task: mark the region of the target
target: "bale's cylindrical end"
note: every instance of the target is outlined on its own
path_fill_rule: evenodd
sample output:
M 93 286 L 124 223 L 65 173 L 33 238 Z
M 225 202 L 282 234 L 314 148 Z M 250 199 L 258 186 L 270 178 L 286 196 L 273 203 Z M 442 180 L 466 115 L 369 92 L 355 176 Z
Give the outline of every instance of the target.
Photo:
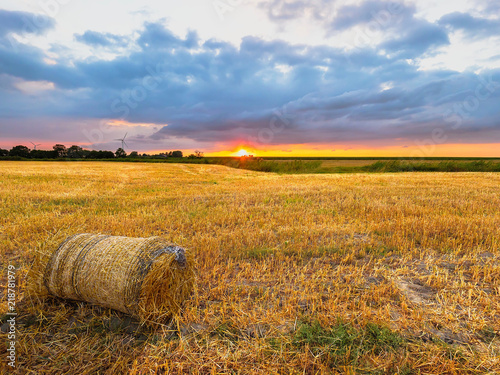
M 160 255 L 153 263 L 142 284 L 139 298 L 138 311 L 138 316 L 143 320 L 163 321 L 169 318 L 173 314 L 177 314 L 181 307 L 182 302 L 188 298 L 192 292 L 194 284 L 194 274 L 186 253 L 183 248 L 176 246 L 167 253 Z
M 140 238 L 119 237 L 90 234 L 77 234 L 66 239 L 52 255 L 45 266 L 43 274 L 44 285 L 49 293 L 58 297 L 84 301 L 111 308 L 133 315 L 144 321 L 165 321 L 179 312 L 182 304 L 191 294 L 194 286 L 194 275 L 191 257 L 182 247 L 172 244 L 160 237 Z

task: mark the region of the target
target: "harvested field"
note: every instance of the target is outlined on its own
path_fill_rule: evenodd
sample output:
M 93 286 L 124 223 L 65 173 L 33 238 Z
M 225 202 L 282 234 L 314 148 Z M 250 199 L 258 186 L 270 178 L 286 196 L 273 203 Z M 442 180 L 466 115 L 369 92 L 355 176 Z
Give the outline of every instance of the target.
M 211 165 L 78 162 L 0 162 L 0 240 L 2 256 L 2 314 L 7 313 L 6 290 L 8 264 L 16 266 L 17 296 L 17 374 L 78 374 L 220 373 L 459 374 L 500 374 L 500 173 L 482 173 L 290 174 L 278 175 Z M 37 251 L 44 251 L 59 239 L 76 233 L 96 233 L 135 237 L 161 236 L 190 250 L 195 260 L 196 290 L 179 317 L 171 323 L 154 328 L 142 326 L 126 314 L 81 302 L 51 299 L 40 305 L 24 297 L 25 277 Z M 2 315 L 2 331 L 8 330 L 7 315 Z M 0 342 L 0 350 L 5 353 L 5 341 Z

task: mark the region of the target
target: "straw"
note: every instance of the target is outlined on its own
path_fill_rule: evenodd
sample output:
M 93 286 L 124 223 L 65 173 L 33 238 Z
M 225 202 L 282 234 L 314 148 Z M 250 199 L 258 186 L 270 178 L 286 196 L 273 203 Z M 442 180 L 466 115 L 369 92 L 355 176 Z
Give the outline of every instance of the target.
M 40 264 L 35 267 L 39 272 L 44 288 L 39 286 L 31 289 L 36 290 L 39 295 L 48 294 L 63 298 L 88 302 L 127 313 L 144 321 L 164 321 L 178 313 L 184 300 L 188 298 L 193 289 L 194 277 L 190 259 L 183 248 L 170 243 L 161 237 L 135 238 L 84 233 L 71 236 L 62 242 L 45 264 Z

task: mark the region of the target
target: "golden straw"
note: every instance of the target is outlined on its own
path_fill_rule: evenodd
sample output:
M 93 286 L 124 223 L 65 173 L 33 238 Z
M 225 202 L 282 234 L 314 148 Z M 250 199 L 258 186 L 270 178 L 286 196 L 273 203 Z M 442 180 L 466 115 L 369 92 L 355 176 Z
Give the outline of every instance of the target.
M 164 321 L 178 312 L 184 300 L 189 297 L 193 289 L 194 277 L 190 259 L 183 248 L 172 244 L 160 237 L 136 238 L 90 234 L 76 234 L 66 239 L 45 263 L 37 266 L 46 290 L 38 292 L 39 295 L 48 294 L 63 298 L 84 301 L 125 312 L 144 321 Z

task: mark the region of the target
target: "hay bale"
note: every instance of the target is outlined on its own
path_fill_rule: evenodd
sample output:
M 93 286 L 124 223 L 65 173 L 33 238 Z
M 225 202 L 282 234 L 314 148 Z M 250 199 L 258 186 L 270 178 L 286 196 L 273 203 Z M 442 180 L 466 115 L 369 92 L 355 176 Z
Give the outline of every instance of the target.
M 77 234 L 67 238 L 45 262 L 37 267 L 47 293 L 58 297 L 88 302 L 127 313 L 144 321 L 164 321 L 179 311 L 182 303 L 193 291 L 194 277 L 190 260 L 183 248 L 172 244 L 159 237 L 137 238 L 89 234 Z

